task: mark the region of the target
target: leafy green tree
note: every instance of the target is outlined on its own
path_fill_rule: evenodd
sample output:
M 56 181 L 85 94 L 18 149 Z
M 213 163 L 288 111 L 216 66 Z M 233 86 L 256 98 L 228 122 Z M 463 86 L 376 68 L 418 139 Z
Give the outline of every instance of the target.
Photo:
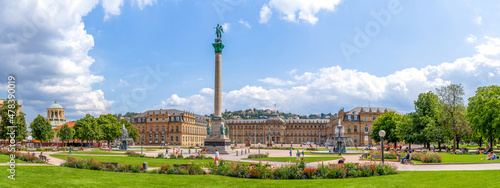
M 30 126 L 32 130 L 32 135 L 35 139 L 40 141 L 40 147 L 42 142 L 47 141 L 50 139 L 51 139 L 52 130 L 51 129 L 51 125 L 49 121 L 39 114 L 33 121 L 30 125 Z M 52 137 L 53 139 L 53 134 Z
M 97 119 L 92 116 L 88 113 L 86 116 L 76 121 L 76 122 L 73 128 L 75 129 L 75 138 L 80 139 L 83 143 L 83 140 L 86 140 L 88 144 L 92 141 L 95 140 L 99 140 L 101 136 L 100 135 L 101 133 L 100 128 L 97 123 Z
M 125 124 L 125 128 L 126 128 L 129 134 L 129 137 L 133 139 L 135 143 L 138 140 L 139 136 L 139 130 L 131 123 L 126 119 L 121 119 L 123 120 L 120 120 L 119 124 L 121 125 Z
M 419 94 L 417 101 L 414 102 L 415 106 L 415 113 L 413 119 L 412 117 L 414 126 L 413 129 L 414 133 L 413 135 L 416 143 L 420 143 L 425 144 L 427 148 L 430 148 L 430 143 L 432 139 L 430 132 L 435 131 L 431 128 L 436 126 L 439 119 L 438 98 L 439 97 L 430 91 L 428 92 Z
M 399 138 L 409 144 L 409 149 L 411 149 L 411 144 L 415 142 L 414 128 L 413 119 L 414 115 L 415 117 L 415 112 L 414 112 L 406 114 L 402 117 L 401 122 L 400 120 L 396 126 L 396 131 Z
M 500 136 L 500 86 L 494 85 L 490 86 L 479 87 L 476 91 L 475 96 L 469 98 L 468 101 L 469 101 L 467 109 L 467 117 L 472 126 L 472 129 L 475 134 L 479 134 L 479 136 L 487 138 L 490 145 L 494 146 L 494 140 Z
M 397 124 L 402 120 L 403 116 L 394 112 L 395 111 L 389 111 L 380 115 L 373 123 L 373 131 L 370 135 L 371 138 L 376 142 L 380 142 L 381 140 L 379 135 L 379 131 L 383 129 L 386 133 L 386 136 L 383 138 L 389 143 L 394 143 L 395 148 L 399 139 L 397 132 Z
M 68 141 L 69 143 L 69 140 L 73 139 L 73 138 L 75 134 L 75 130 L 67 125 L 65 125 L 58 131 L 57 135 L 61 140 L 64 144 L 64 141 Z
M 3 102 L 3 106 L 1 110 L 0 108 L 0 116 L 3 121 L 1 121 L 0 126 L 0 139 L 10 139 L 10 135 L 6 134 L 8 133 L 12 130 L 15 131 L 15 141 L 18 142 L 23 141 L 21 140 L 26 139 L 27 135 L 27 131 L 25 117 L 25 113 L 21 112 L 17 114 L 19 106 L 17 102 L 18 101 L 13 100 L 13 102 L 8 102 L 10 101 L 6 100 Z M 12 116 L 14 121 L 10 121 Z M 11 110 L 10 117 L 9 114 L 9 110 Z M 15 109 L 13 113 L 11 109 Z M 8 127 L 14 127 L 13 129 Z
M 99 125 L 101 132 L 101 139 L 107 141 L 109 146 L 111 141 L 115 140 L 116 138 L 120 137 L 121 133 L 121 126 L 118 125 L 118 121 L 117 120 L 113 115 L 109 114 L 107 115 L 101 115 L 97 120 L 98 125 Z
M 466 109 L 463 105 L 464 101 L 462 96 L 465 94 L 462 86 L 455 84 L 451 84 L 437 89 L 437 93 L 439 97 L 439 103 L 440 114 L 440 124 L 448 130 L 443 132 L 449 132 L 453 138 L 453 149 L 456 149 L 461 138 L 468 136 L 471 132 L 470 130 L 470 126 L 466 119 L 465 115 Z

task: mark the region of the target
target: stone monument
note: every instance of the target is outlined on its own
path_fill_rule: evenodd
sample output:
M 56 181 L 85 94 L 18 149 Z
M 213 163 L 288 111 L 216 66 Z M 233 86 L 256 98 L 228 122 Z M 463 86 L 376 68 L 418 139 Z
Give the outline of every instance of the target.
M 122 133 L 122 136 L 116 140 L 121 142 L 121 143 L 119 147 L 120 150 L 127 150 L 128 148 L 128 142 L 134 141 L 133 140 L 133 139 L 129 137 L 128 130 L 126 129 L 124 124 L 123 123 L 123 128 L 121 129 Z
M 221 53 L 224 46 L 222 43 L 221 36 L 223 32 L 223 28 L 218 23 L 215 28 L 217 37 L 212 45 L 215 51 L 215 75 L 214 98 L 214 112 L 213 116 L 211 120 L 211 128 L 207 126 L 207 139 L 205 139 L 204 144 L 207 149 L 207 153 L 214 153 L 217 148 L 220 154 L 228 154 L 231 150 L 230 146 L 231 142 L 229 138 L 228 139 L 229 128 L 224 126 L 224 120 L 221 113 L 221 105 L 222 101 L 221 96 Z

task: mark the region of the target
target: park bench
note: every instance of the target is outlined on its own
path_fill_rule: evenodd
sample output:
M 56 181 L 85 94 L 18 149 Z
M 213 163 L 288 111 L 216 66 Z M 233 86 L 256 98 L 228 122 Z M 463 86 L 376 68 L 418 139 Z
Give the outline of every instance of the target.
M 49 162 L 49 159 L 45 156 L 40 156 L 40 160 L 41 158 L 42 162 L 47 163 Z
M 360 157 L 360 160 L 366 159 L 368 155 L 367 153 L 363 153 Z
M 411 154 L 409 159 L 405 159 L 404 164 L 407 165 L 414 165 L 415 163 L 411 161 Z

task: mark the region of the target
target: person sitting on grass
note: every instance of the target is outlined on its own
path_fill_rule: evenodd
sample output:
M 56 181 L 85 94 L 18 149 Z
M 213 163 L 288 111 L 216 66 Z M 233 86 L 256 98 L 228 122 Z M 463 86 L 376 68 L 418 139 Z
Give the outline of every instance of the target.
M 404 164 L 404 160 L 406 159 L 409 160 L 410 158 L 410 153 L 411 152 L 407 151 L 406 156 L 401 159 L 401 164 Z
M 496 158 L 496 154 L 495 154 L 492 152 L 491 151 L 485 159 L 486 160 L 494 160 Z

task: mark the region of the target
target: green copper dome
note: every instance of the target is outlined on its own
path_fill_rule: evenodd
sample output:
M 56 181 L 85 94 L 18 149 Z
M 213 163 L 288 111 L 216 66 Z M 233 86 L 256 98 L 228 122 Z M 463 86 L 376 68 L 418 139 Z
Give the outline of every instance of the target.
M 49 109 L 56 108 L 63 108 L 61 105 L 57 104 L 57 100 L 54 101 L 56 102 L 48 107 Z

